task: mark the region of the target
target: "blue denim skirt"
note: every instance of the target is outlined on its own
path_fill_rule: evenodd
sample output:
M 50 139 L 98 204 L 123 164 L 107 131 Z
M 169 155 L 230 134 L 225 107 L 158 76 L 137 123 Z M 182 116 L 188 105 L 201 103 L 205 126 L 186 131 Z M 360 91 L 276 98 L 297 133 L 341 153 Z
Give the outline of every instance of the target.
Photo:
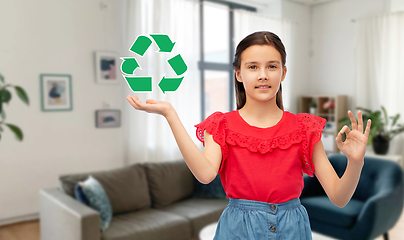
M 215 235 L 214 240 L 234 240 L 238 239 L 243 240 L 312 240 L 310 224 L 307 212 L 304 206 L 300 202 L 299 198 L 292 199 L 286 202 L 280 203 L 269 203 L 243 199 L 233 199 L 229 198 L 229 203 L 224 210 L 218 222 Z

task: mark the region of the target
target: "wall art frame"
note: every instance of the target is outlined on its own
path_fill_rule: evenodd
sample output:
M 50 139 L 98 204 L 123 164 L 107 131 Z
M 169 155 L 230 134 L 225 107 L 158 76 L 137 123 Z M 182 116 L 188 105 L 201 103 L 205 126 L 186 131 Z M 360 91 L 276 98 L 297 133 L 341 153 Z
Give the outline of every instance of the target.
M 72 79 L 71 75 L 67 74 L 40 74 L 41 105 L 42 111 L 72 111 L 73 107 L 72 90 Z
M 116 128 L 121 126 L 121 111 L 117 109 L 103 109 L 101 110 L 96 110 L 95 115 L 95 124 L 96 128 Z
M 117 84 L 119 83 L 118 74 L 117 69 L 118 71 L 117 63 L 118 65 L 118 58 L 117 54 L 112 52 L 96 51 L 94 55 L 95 63 L 95 72 L 96 82 L 99 84 Z

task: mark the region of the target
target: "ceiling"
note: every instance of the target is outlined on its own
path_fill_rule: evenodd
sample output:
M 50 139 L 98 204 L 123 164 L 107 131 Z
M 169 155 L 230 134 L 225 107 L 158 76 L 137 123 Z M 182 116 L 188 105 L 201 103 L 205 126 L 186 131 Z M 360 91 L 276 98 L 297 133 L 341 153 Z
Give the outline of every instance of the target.
M 284 1 L 295 2 L 307 5 L 314 5 L 329 2 L 334 2 L 339 1 L 341 0 L 281 0 Z M 248 2 L 260 4 L 268 4 L 268 2 L 274 1 L 272 0 L 248 0 Z
M 314 5 L 322 3 L 331 2 L 335 2 L 340 0 L 285 0 L 287 1 L 296 2 L 308 5 Z

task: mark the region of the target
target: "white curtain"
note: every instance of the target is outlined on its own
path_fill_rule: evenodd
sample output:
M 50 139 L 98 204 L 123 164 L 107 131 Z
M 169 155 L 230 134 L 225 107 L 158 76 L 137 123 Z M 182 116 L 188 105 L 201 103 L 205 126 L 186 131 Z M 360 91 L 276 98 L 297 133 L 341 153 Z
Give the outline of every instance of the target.
M 285 19 L 279 19 L 271 18 L 254 13 L 249 11 L 239 9 L 234 11 L 234 15 L 235 37 L 234 41 L 237 44 L 245 37 L 250 34 L 257 31 L 269 31 L 274 33 L 280 37 L 285 47 L 287 55 L 286 65 L 288 69 L 285 80 L 282 84 L 282 90 L 284 109 L 289 110 L 291 106 L 291 87 L 293 87 L 293 79 L 295 79 L 293 75 L 294 44 L 293 40 L 294 38 L 293 34 L 294 32 L 294 23 L 289 20 Z
M 197 144 L 196 131 L 194 125 L 200 122 L 200 79 L 197 64 L 199 57 L 199 2 L 190 0 L 128 0 L 127 13 L 127 33 L 125 46 L 129 49 L 139 34 L 150 38 L 150 34 L 167 34 L 175 44 L 171 53 L 158 53 L 159 47 L 153 42 L 143 57 L 136 55 L 128 50 L 126 57 L 135 56 L 142 69 L 135 70 L 135 75 L 142 76 L 153 76 L 152 92 L 133 92 L 128 87 L 124 99 L 128 95 L 137 95 L 142 102 L 151 99 L 170 102 L 174 107 L 189 135 Z M 127 164 L 142 162 L 170 161 L 183 158 L 166 119 L 162 116 L 136 110 L 128 102 L 125 106 L 128 127 L 127 136 Z M 178 54 L 181 55 L 187 65 L 188 69 L 180 86 L 176 91 L 163 93 L 157 85 L 163 76 L 170 77 L 178 77 L 166 61 Z
M 401 124 L 404 120 L 404 45 L 404 12 L 366 18 L 356 20 L 355 39 L 355 67 L 356 71 L 355 78 L 356 82 L 355 99 L 356 106 L 368 108 L 374 110 L 381 110 L 381 106 L 384 106 L 390 116 L 400 113 L 401 117 Z M 393 140 L 389 154 L 400 154 L 404 156 L 404 148 L 401 147 L 404 141 L 402 136 L 398 136 Z

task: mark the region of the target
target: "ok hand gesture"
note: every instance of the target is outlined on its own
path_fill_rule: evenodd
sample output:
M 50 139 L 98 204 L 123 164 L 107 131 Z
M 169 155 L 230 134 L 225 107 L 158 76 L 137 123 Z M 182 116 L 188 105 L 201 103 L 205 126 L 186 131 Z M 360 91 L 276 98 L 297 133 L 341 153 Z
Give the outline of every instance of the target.
M 348 159 L 353 160 L 359 162 L 363 161 L 366 150 L 367 143 L 370 130 L 371 122 L 370 118 L 367 122 L 365 133 L 363 133 L 363 127 L 362 112 L 358 110 L 358 124 L 352 112 L 348 110 L 348 114 L 350 118 L 352 126 L 352 130 L 351 131 L 347 125 L 343 126 L 335 139 L 338 147 L 341 151 Z M 346 140 L 342 143 L 342 135 L 345 131 L 346 135 Z

